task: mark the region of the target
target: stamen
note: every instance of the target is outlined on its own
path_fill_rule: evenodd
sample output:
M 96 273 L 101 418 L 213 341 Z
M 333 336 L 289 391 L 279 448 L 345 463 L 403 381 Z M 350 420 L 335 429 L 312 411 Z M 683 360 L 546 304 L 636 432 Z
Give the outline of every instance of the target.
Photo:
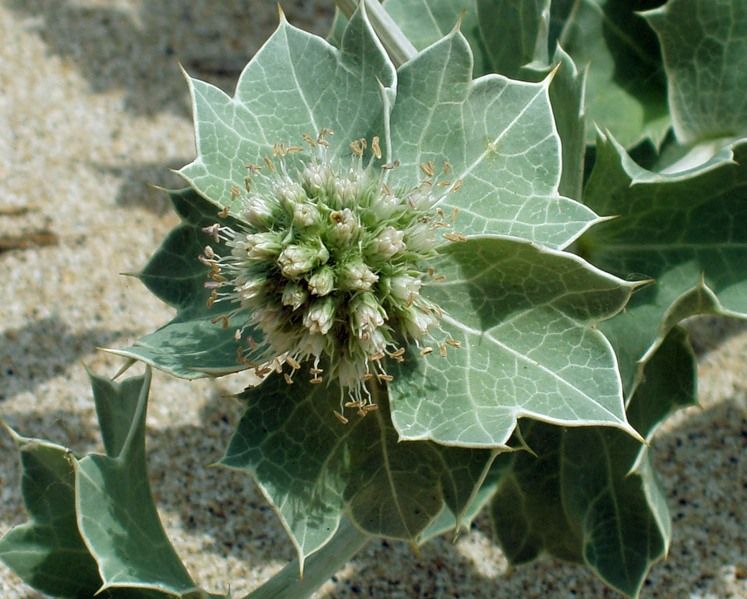
M 348 424 L 349 420 L 342 414 L 335 410 L 333 412 L 336 418 L 343 424 Z

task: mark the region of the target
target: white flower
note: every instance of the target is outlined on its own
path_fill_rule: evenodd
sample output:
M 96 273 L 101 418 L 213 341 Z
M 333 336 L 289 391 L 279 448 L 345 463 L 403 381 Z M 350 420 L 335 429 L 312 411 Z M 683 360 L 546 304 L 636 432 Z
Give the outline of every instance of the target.
M 262 179 L 245 201 L 241 213 L 243 221 L 236 230 L 222 224 L 204 229 L 213 240 L 230 248 L 229 255 L 220 256 L 209 246 L 200 259 L 209 272 L 210 303 L 227 300 L 236 303 L 231 319 L 245 314 L 246 324 L 264 335 L 252 360 L 267 364 L 285 353 L 286 364 L 296 371 L 304 360 L 312 360 L 308 368 L 312 383 L 320 383 L 323 377 L 331 377 L 358 402 L 366 398 L 365 383 L 374 376 L 380 383 L 392 380 L 384 365 L 387 360 L 405 360 L 403 343 L 411 339 L 419 343 L 437 328 L 440 310 L 420 294 L 428 260 L 435 256 L 436 228 L 442 224 L 430 211 L 436 200 L 428 187 L 390 191 L 385 182 L 384 171 L 355 158 L 338 165 L 327 159 L 325 144 L 315 144 L 317 156 L 299 169 L 296 163 L 288 166 L 280 155 L 274 171 L 252 174 Z
M 328 295 L 334 289 L 334 271 L 328 267 L 324 267 L 318 270 L 317 270 L 315 274 L 308 278 L 308 289 L 313 295 L 320 296 Z
M 294 278 L 304 274 L 310 271 L 318 265 L 327 261 L 328 255 L 326 248 L 322 245 L 319 247 L 315 247 L 307 245 L 288 245 L 280 254 L 277 260 L 284 276 Z
M 428 333 L 429 329 L 437 324 L 437 320 L 434 314 L 430 311 L 417 306 L 411 305 L 404 311 L 403 320 L 406 332 L 411 337 L 417 339 L 423 337 Z
M 334 301 L 330 298 L 326 298 L 312 303 L 304 315 L 303 322 L 304 326 L 312 333 L 317 333 L 322 335 L 326 335 L 332 327 L 334 320 Z
M 266 201 L 262 197 L 254 195 L 248 198 L 244 203 L 242 216 L 249 224 L 258 229 L 266 229 L 270 223 L 274 220 L 275 214 L 271 202 Z
M 294 207 L 293 216 L 293 223 L 302 227 L 309 227 L 319 222 L 320 216 L 318 209 L 314 205 L 307 203 L 298 204 Z
M 282 246 L 276 233 L 267 232 L 265 233 L 258 233 L 246 236 L 244 243 L 244 247 L 247 257 L 252 260 L 262 260 L 275 258 L 280 253 Z
M 305 167 L 302 174 L 304 187 L 307 192 L 313 195 L 318 194 L 326 185 L 330 178 L 331 172 L 327 165 L 318 163 L 311 163 Z
M 389 292 L 394 299 L 409 305 L 413 302 L 414 298 L 418 296 L 422 284 L 421 280 L 409 275 L 400 275 L 389 278 Z
M 298 283 L 291 281 L 286 284 L 282 294 L 282 304 L 285 306 L 291 307 L 294 311 L 304 305 L 308 297 L 308 292 Z
M 351 303 L 351 320 L 353 329 L 359 338 L 364 337 L 383 325 L 386 318 L 386 313 L 372 293 L 368 292 L 357 295 Z
M 358 229 L 358 220 L 350 208 L 345 208 L 342 210 L 331 212 L 329 217 L 332 224 L 332 229 L 329 236 L 336 242 L 344 244 L 350 243 Z
M 361 260 L 345 263 L 340 269 L 338 277 L 338 284 L 341 289 L 349 291 L 368 291 L 378 281 L 379 277 Z
M 375 252 L 382 258 L 389 258 L 405 250 L 404 236 L 404 232 L 398 230 L 391 226 L 387 226 L 376 239 L 374 245 Z

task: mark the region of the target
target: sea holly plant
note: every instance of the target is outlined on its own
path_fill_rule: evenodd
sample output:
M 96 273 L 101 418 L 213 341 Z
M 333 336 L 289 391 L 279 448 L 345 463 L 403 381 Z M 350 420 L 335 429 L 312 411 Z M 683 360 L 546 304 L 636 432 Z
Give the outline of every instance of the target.
M 342 10 L 328 41 L 295 28 L 281 16 L 279 27 L 242 72 L 233 95 L 190 77 L 198 156 L 180 171 L 186 187 L 169 192 L 181 220 L 138 276 L 148 289 L 177 310 L 172 321 L 116 354 L 184 378 L 247 376 L 250 384 L 239 396 L 246 409 L 220 464 L 250 474 L 275 510 L 297 551 L 297 559 L 249 597 L 305 597 L 377 535 L 420 544 L 442 533 L 463 531 L 484 507 L 491 515 L 495 537 L 513 564 L 547 554 L 585 564 L 612 588 L 636 597 L 652 564 L 666 555 L 671 531 L 666 503 L 652 466 L 650 445 L 655 430 L 673 410 L 695 402 L 695 365 L 681 318 L 705 312 L 745 316 L 745 261 L 744 70 L 737 68 L 747 31 L 747 14 L 707 0 L 675 0 L 642 15 L 632 10 L 652 7 L 612 1 L 507 3 L 493 0 L 340 3 Z M 118 383 L 92 378 L 106 454 L 78 457 L 61 447 L 17 435 L 24 471 L 24 497 L 31 519 L 0 540 L 0 557 L 32 586 L 57 596 L 88 596 L 100 589 L 114 597 L 207 596 L 184 569 L 162 531 L 147 483 L 144 443 L 148 375 Z M 710 52 L 694 52 L 681 42 L 683 29 L 707 43 L 723 38 Z M 88 575 L 78 581 L 64 576 L 73 566 Z

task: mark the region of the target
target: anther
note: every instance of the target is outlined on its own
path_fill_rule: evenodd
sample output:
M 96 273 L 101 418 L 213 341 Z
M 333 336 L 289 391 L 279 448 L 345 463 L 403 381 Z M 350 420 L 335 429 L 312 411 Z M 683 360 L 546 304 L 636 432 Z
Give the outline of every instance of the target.
M 461 348 L 461 344 L 459 341 L 452 338 L 448 338 L 447 337 L 446 342 L 449 346 L 456 348 Z
M 439 346 L 439 353 L 441 357 L 447 357 L 447 347 L 445 343 L 441 343 Z
M 241 192 L 240 193 L 240 188 L 234 184 L 234 185 L 231 186 L 230 190 L 230 194 L 232 198 L 235 198 L 239 196 Z M 225 207 L 219 214 L 223 219 L 224 217 L 228 215 L 226 214 L 222 217 L 221 214 L 225 211 Z
M 347 424 L 349 421 L 346 417 L 337 411 L 333 411 L 333 412 L 336 418 L 343 424 Z
M 302 136 L 304 141 L 312 148 L 316 147 L 317 143 L 316 142 L 308 133 L 304 133 Z
M 274 173 L 276 169 L 274 164 L 272 160 L 269 156 L 265 156 L 263 159 L 266 166 L 268 170 L 272 173 Z
M 218 298 L 217 290 L 213 289 L 207 301 L 207 305 L 208 309 L 212 308 L 215 302 Z
M 293 381 L 291 376 L 287 373 L 283 373 L 284 379 L 286 383 L 286 384 L 291 385 L 293 384 Z
M 220 242 L 219 232 L 220 226 L 218 223 L 213 223 L 215 224 L 202 228 L 203 233 L 211 237 L 216 243 Z M 205 251 L 206 256 L 213 257 L 207 252 L 208 246 L 206 246 Z
M 467 240 L 466 236 L 460 233 L 454 232 L 448 232 L 443 234 L 443 237 L 448 240 L 454 242 L 462 242 Z
M 380 159 L 382 156 L 380 145 L 380 141 L 378 136 L 374 136 L 372 140 L 372 151 L 376 159 Z
M 211 320 L 212 325 L 213 324 L 217 324 L 219 322 L 221 323 L 221 327 L 224 329 L 228 328 L 229 320 L 225 315 L 221 315 Z
M 326 137 L 334 135 L 334 130 L 327 128 L 322 128 L 319 132 L 317 139 L 317 143 L 326 147 L 330 144 L 326 141 Z
M 286 358 L 286 362 L 290 365 L 293 370 L 297 370 L 301 368 L 300 364 L 292 357 L 291 356 L 287 356 Z
M 434 175 L 434 165 L 432 161 L 427 162 L 420 165 L 420 169 L 427 177 L 432 178 Z
M 431 353 L 432 353 L 433 349 L 432 347 L 428 346 L 427 347 L 423 347 L 420 351 L 421 356 L 426 356 Z

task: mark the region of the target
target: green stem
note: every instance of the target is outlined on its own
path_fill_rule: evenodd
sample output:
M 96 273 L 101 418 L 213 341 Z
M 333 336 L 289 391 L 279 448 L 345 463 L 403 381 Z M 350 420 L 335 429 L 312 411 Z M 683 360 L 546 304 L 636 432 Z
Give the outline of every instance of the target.
M 298 559 L 294 560 L 264 584 L 242 599 L 304 599 L 312 594 L 369 542 L 371 536 L 359 530 L 347 519 L 343 519 L 338 530 L 331 540 L 318 551 L 310 556 L 305 562 L 303 578 L 299 578 L 299 568 Z
M 372 26 L 390 57 L 397 68 L 414 57 L 417 53 L 416 49 L 378 0 L 336 0 L 337 5 L 347 18 L 351 17 L 358 5 L 359 1 L 364 2 L 365 8 Z

